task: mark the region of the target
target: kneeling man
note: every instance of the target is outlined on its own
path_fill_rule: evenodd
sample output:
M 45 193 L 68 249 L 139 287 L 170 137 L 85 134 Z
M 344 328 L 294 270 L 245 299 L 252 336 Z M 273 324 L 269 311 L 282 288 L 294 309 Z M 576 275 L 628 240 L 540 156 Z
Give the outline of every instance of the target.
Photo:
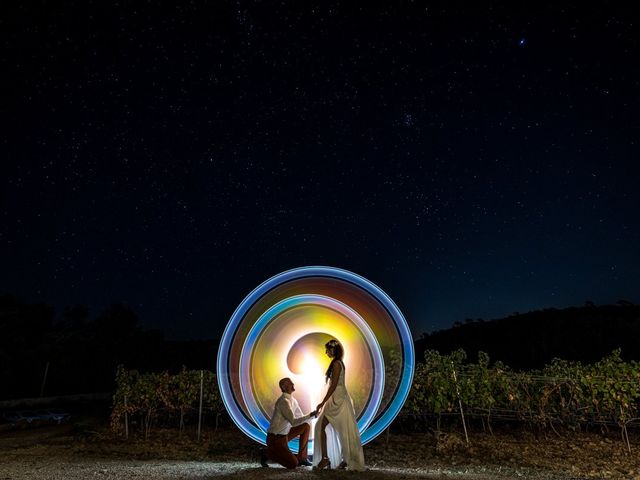
M 307 457 L 307 448 L 310 430 L 310 425 L 306 422 L 317 415 L 317 411 L 312 411 L 307 415 L 303 415 L 297 400 L 291 395 L 295 390 L 293 382 L 290 378 L 283 378 L 278 383 L 283 394 L 277 399 L 269 428 L 267 432 L 267 444 L 266 453 L 263 449 L 261 461 L 262 466 L 268 466 L 266 462 L 268 458 L 278 463 L 289 469 L 293 469 L 299 465 L 312 466 Z M 288 442 L 299 436 L 299 447 L 297 457 L 288 448 Z

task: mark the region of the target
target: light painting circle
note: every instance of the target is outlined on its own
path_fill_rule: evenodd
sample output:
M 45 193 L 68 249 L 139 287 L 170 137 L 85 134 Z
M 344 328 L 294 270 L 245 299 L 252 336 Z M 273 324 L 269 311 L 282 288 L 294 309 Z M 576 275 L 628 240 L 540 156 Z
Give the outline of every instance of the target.
M 325 354 L 324 345 L 331 338 L 337 338 L 344 345 L 345 381 L 352 398 L 363 445 L 373 440 L 390 424 L 399 412 L 411 388 L 415 358 L 412 338 L 406 321 L 395 303 L 377 286 L 363 277 L 343 269 L 318 266 L 288 270 L 267 280 L 250 293 L 235 310 L 224 332 L 218 352 L 217 377 L 222 399 L 233 421 L 249 437 L 264 444 L 275 401 L 280 395 L 278 380 L 289 376 L 295 384 L 295 396 L 305 414 L 311 411 L 322 399 L 326 390 L 325 372 L 330 360 Z M 313 452 L 313 438 L 308 445 L 309 452 Z M 297 450 L 297 441 L 292 441 L 290 447 Z

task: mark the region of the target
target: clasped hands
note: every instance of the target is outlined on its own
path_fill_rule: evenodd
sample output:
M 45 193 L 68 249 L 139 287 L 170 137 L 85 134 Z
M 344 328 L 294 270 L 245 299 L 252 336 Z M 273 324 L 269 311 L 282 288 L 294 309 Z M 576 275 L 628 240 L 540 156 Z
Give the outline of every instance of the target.
M 309 413 L 310 416 L 314 417 L 318 417 L 319 413 L 322 408 L 324 404 L 324 402 L 321 403 L 316 406 L 316 409 Z

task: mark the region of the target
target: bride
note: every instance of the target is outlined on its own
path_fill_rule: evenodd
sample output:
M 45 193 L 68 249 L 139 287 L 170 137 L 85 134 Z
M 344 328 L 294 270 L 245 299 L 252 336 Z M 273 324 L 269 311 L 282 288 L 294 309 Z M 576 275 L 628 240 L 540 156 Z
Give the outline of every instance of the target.
M 356 421 L 353 402 L 346 389 L 345 382 L 345 367 L 342 360 L 344 351 L 342 346 L 338 340 L 333 339 L 325 344 L 327 356 L 332 359 L 326 372 L 326 381 L 330 383 L 327 392 L 323 400 L 317 407 L 316 411 L 322 411 L 316 423 L 314 433 L 314 451 L 313 460 L 314 468 L 319 470 L 336 466 L 353 470 L 365 470 L 364 458 L 360 435 Z

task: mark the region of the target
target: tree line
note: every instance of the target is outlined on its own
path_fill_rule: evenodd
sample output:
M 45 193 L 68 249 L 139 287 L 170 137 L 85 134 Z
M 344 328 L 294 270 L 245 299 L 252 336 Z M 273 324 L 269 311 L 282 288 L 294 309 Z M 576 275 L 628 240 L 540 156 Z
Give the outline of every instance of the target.
M 125 304 L 114 304 L 93 318 L 87 307 L 80 305 L 69 306 L 57 314 L 52 306 L 41 303 L 31 304 L 11 295 L 0 295 L 0 400 L 30 397 L 103 392 L 114 392 L 114 373 L 119 363 L 141 371 L 179 371 L 182 365 L 188 364 L 191 368 L 212 368 L 215 363 L 218 340 L 196 341 L 173 341 L 165 339 L 160 331 L 142 328 L 134 311 Z
M 499 359 L 515 369 L 526 370 L 542 368 L 555 357 L 592 364 L 620 347 L 623 360 L 640 360 L 640 310 L 640 306 L 621 299 L 616 305 L 597 306 L 588 300 L 583 307 L 551 308 L 523 313 L 515 312 L 507 317 L 488 321 L 481 319 L 468 319 L 463 322 L 456 322 L 452 328 L 433 332 L 425 332 L 415 342 L 417 357 L 421 359 L 425 351 L 432 350 L 449 353 L 461 348 L 474 357 L 480 350 L 488 353 L 491 358 Z

